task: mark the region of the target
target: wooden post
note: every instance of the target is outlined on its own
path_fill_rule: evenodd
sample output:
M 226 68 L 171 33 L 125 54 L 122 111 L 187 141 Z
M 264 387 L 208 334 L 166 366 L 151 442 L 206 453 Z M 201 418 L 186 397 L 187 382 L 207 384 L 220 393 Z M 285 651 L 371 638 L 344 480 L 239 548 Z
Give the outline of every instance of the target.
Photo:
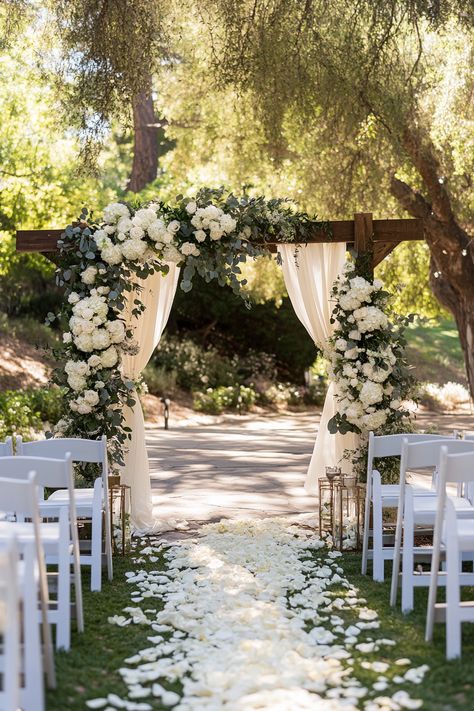
M 374 231 L 372 217 L 372 213 L 354 213 L 354 247 L 356 254 L 356 269 L 359 275 L 369 280 L 373 280 L 374 270 Z

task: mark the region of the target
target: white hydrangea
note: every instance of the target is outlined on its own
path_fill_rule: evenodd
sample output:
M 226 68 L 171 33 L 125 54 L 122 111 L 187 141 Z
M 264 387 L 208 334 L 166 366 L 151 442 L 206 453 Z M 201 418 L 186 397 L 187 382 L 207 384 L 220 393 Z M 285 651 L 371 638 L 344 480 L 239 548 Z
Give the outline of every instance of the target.
M 378 383 L 370 381 L 366 381 L 362 386 L 359 397 L 364 406 L 372 405 L 382 401 L 384 394 L 383 387 Z
M 135 261 L 141 259 L 146 251 L 147 247 L 147 243 L 137 238 L 132 238 L 127 240 L 123 243 L 121 248 L 123 256 L 128 260 Z
M 104 209 L 104 213 L 103 217 L 105 222 L 111 224 L 115 224 L 120 218 L 125 217 L 130 217 L 130 213 L 128 207 L 121 203 L 111 203 Z
M 177 263 L 181 262 L 183 258 L 181 254 L 175 246 L 171 244 L 167 244 L 164 248 L 163 253 L 163 258 L 165 262 Z
M 140 209 L 136 212 L 132 219 L 133 225 L 140 227 L 145 230 L 157 219 L 157 215 L 154 209 L 149 207 Z
M 116 319 L 118 320 L 111 321 L 106 324 L 106 327 L 110 337 L 111 342 L 115 344 L 121 343 L 125 338 L 125 326 L 122 320 Z
M 108 349 L 103 351 L 100 357 L 103 368 L 111 368 L 115 366 L 118 361 L 118 354 L 116 349 L 114 346 L 110 346 Z
M 373 306 L 367 306 L 355 310 L 353 315 L 357 322 L 358 330 L 362 333 L 370 332 L 381 329 L 385 329 L 388 325 L 388 319 L 385 313 L 377 307 Z
M 94 283 L 98 272 L 97 267 L 91 265 L 86 268 L 81 274 L 81 280 L 85 285 L 90 285 Z
M 120 246 L 116 245 L 110 245 L 101 250 L 101 257 L 103 261 L 111 265 L 117 265 L 121 263 L 123 259 L 122 252 Z

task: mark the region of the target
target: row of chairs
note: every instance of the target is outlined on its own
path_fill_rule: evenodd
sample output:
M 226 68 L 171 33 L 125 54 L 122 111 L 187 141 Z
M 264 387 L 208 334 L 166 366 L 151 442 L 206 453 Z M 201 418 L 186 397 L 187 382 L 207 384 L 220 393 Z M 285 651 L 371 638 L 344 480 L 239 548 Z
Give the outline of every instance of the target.
M 10 619 L 0 614 L 0 621 L 9 619 L 0 631 L 4 640 L 2 660 L 4 708 L 12 711 L 20 706 L 25 711 L 44 711 L 43 662 L 49 687 L 55 686 L 51 625 L 55 626 L 56 648 L 69 650 L 71 640 L 71 563 L 73 570 L 76 627 L 80 633 L 84 628 L 81 576 L 81 565 L 91 566 L 91 590 L 101 590 L 103 547 L 103 529 L 105 529 L 105 555 L 109 579 L 113 576 L 111 528 L 109 506 L 106 440 L 56 439 L 26 442 L 17 436 L 14 455 L 12 438 L 0 444 L 0 555 L 0 593 L 11 584 L 12 593 L 5 593 L 4 610 L 8 606 L 17 610 Z M 97 464 L 100 468 L 100 474 L 90 489 L 75 489 L 72 464 L 77 462 Z M 78 521 L 88 520 L 91 525 L 90 551 L 81 549 L 78 530 Z M 57 593 L 53 601 L 48 588 L 48 577 L 57 579 Z M 7 676 L 6 668 L 14 669 L 13 677 Z M 47 566 L 53 566 L 57 573 L 47 572 Z M 16 692 L 11 678 L 18 680 Z M 18 624 L 18 610 L 23 613 Z
M 460 586 L 474 585 L 474 437 L 468 436 L 463 440 L 439 435 L 401 434 L 376 437 L 370 432 L 369 443 L 364 535 L 363 540 L 362 573 L 367 574 L 368 559 L 373 558 L 373 580 L 384 581 L 385 560 L 392 560 L 392 574 L 390 600 L 392 606 L 396 605 L 399 585 L 401 588 L 401 606 L 404 614 L 414 610 L 414 588 L 429 587 L 426 633 L 427 642 L 432 639 L 435 620 L 445 619 L 447 628 L 446 652 L 449 659 L 461 655 L 461 621 L 474 621 L 474 603 L 460 603 Z M 374 459 L 400 456 L 400 479 L 398 484 L 382 484 L 379 471 L 374 468 Z M 386 545 L 384 541 L 383 520 L 384 509 L 397 508 L 397 520 L 393 544 Z M 430 487 L 408 483 L 408 473 L 428 469 L 431 473 Z M 433 532 L 433 546 L 415 545 L 416 535 L 420 530 Z M 446 603 L 437 603 L 438 586 L 446 586 Z M 429 571 L 424 569 L 422 563 L 430 563 Z M 466 573 L 466 565 L 472 569 Z M 372 548 L 368 547 L 372 538 Z

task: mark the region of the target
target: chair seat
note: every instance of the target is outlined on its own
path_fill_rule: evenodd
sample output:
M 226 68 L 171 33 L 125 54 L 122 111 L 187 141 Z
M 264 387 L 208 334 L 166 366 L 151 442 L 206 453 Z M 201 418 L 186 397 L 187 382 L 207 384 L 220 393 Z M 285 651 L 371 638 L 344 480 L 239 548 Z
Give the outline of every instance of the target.
M 380 487 L 381 489 L 382 505 L 387 508 L 394 507 L 398 507 L 398 504 L 400 492 L 400 484 L 384 484 Z M 415 496 L 430 497 L 436 497 L 436 492 L 430 489 L 419 486 L 412 486 L 412 490 Z
M 94 488 L 89 488 L 87 489 L 75 489 L 74 493 L 77 517 L 91 517 L 94 503 Z M 51 502 L 49 504 L 52 508 L 56 505 L 67 504 L 69 500 L 69 491 L 61 489 L 53 492 L 49 497 L 46 503 Z
M 459 547 L 460 551 L 474 551 L 474 518 L 456 518 L 456 530 L 455 534 L 458 540 Z M 446 543 L 447 538 L 445 525 L 444 528 L 442 538 L 443 543 Z M 474 508 L 472 512 L 474 517 Z
M 6 522 L 0 521 L 0 537 L 14 533 L 17 539 L 21 543 L 27 543 L 35 540 L 33 524 L 29 522 Z M 40 533 L 41 541 L 45 550 L 54 547 L 56 552 L 60 537 L 60 527 L 59 523 L 51 522 L 53 523 L 40 523 Z
M 94 488 L 82 488 L 80 489 L 74 489 L 74 496 L 76 503 L 76 505 L 80 503 L 92 503 L 94 495 Z M 52 500 L 59 501 L 67 501 L 69 498 L 69 493 L 67 489 L 60 489 L 55 491 L 49 496 L 48 501 Z
M 415 496 L 413 499 L 413 504 L 414 520 L 416 524 L 421 524 L 434 525 L 436 516 L 437 506 L 437 498 L 433 497 Z M 472 509 L 471 503 L 465 498 L 452 496 L 454 497 L 449 497 L 451 502 L 453 503 L 457 511 L 467 511 Z

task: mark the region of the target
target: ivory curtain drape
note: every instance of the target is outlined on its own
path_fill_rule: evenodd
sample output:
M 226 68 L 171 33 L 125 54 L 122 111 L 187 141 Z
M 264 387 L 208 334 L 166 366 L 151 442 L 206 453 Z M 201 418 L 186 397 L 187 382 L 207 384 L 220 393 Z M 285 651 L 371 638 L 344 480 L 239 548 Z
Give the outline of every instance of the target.
M 345 260 L 346 245 L 342 243 L 333 244 L 279 245 L 278 250 L 282 258 L 282 265 L 285 283 L 294 310 L 318 348 L 324 349 L 327 340 L 334 332 L 334 325 L 330 323 L 332 308 L 330 295 L 333 283 L 341 271 Z M 353 434 L 342 435 L 329 433 L 327 424 L 336 412 L 335 386 L 331 382 L 326 396 L 316 441 L 306 478 L 305 489 L 310 494 L 318 494 L 318 479 L 325 474 L 325 467 L 329 465 L 340 465 L 344 450 L 355 447 L 355 438 Z
M 136 292 L 131 292 L 131 296 L 128 300 L 124 315 L 125 325 L 134 331 L 134 340 L 139 348 L 135 355 L 125 354 L 122 360 L 122 374 L 132 380 L 136 380 L 144 369 L 158 344 L 169 317 L 179 278 L 179 268 L 174 264 L 169 264 L 169 272 L 165 276 L 158 272 L 154 273 L 145 280 L 138 280 L 138 284 L 142 289 L 138 298 L 144 303 L 145 308 L 138 318 L 132 315 L 133 299 L 137 299 Z M 125 454 L 125 464 L 121 471 L 121 482 L 132 487 L 131 506 L 131 526 L 138 532 L 153 531 L 154 524 L 149 466 L 145 440 L 145 431 L 143 411 L 137 395 L 134 408 L 125 408 L 125 425 L 132 429 L 132 438 L 127 444 L 127 450 Z

